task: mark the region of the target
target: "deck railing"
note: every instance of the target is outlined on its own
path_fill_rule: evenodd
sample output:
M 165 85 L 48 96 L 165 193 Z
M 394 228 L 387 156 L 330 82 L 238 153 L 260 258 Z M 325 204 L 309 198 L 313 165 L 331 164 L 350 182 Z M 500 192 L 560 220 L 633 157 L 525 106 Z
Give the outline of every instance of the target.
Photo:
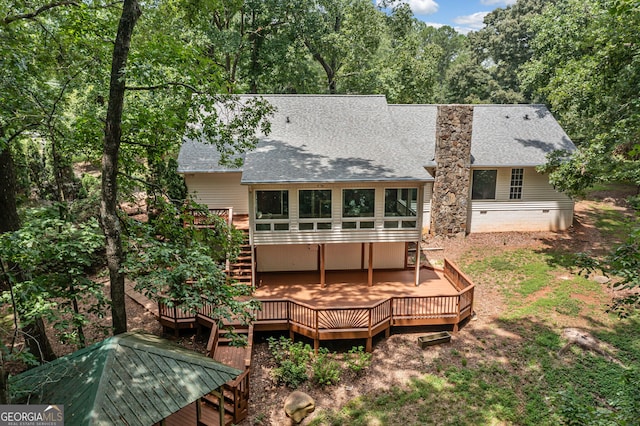
M 218 216 L 222 218 L 230 225 L 233 223 L 233 210 L 231 206 L 227 208 L 199 209 L 190 209 L 189 211 L 190 221 L 185 221 L 184 226 L 192 226 L 204 228 L 212 227 L 213 225 L 208 218 L 210 216 Z
M 474 295 L 474 283 L 451 262 L 445 261 L 444 275 L 458 291 L 456 295 L 393 297 L 378 303 L 347 308 L 319 308 L 286 298 L 278 299 L 261 299 L 262 309 L 256 313 L 255 329 L 286 329 L 313 339 L 316 347 L 321 339 L 367 338 L 367 348 L 371 345 L 371 337 L 394 326 L 437 325 L 452 325 L 456 332 L 459 324 L 472 314 Z
M 367 338 L 367 350 L 371 350 L 371 338 L 384 330 L 388 334 L 390 326 L 445 325 L 451 325 L 456 332 L 460 322 L 472 315 L 474 298 L 474 283 L 451 262 L 445 260 L 444 275 L 457 290 L 458 294 L 448 295 L 393 297 L 373 304 L 354 307 L 339 307 L 321 308 L 285 298 L 277 299 L 261 299 L 261 309 L 255 313 L 255 330 L 288 330 L 292 333 L 298 333 L 314 340 L 314 345 L 318 348 L 320 340 L 359 338 Z M 201 316 L 210 316 L 213 312 L 211 306 L 205 305 L 197 313 Z M 186 313 L 174 307 L 172 313 L 186 317 Z M 171 315 L 165 306 L 161 314 Z

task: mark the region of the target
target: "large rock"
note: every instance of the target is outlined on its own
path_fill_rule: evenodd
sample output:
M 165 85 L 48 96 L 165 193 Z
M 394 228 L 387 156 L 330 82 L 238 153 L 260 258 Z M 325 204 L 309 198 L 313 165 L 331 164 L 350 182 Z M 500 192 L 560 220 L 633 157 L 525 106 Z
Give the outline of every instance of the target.
M 309 414 L 315 410 L 315 401 L 310 396 L 303 392 L 297 391 L 293 391 L 285 400 L 284 405 L 284 409 L 287 416 L 292 419 L 296 423 L 300 423 Z

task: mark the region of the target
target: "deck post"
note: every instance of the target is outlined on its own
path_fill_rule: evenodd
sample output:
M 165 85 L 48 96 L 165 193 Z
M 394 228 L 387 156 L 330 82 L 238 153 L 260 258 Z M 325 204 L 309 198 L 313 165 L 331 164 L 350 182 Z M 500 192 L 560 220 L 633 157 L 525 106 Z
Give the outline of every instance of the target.
M 459 292 L 457 299 L 457 306 L 456 323 L 454 324 L 453 331 L 455 333 L 457 333 L 459 329 L 460 317 L 461 300 L 461 296 Z
M 321 244 L 320 245 L 320 283 L 322 288 L 326 287 L 325 272 L 325 244 L 323 243 Z
M 373 243 L 371 242 L 369 243 L 368 264 L 368 286 L 371 287 L 373 286 Z
M 420 269 L 421 249 L 421 245 L 419 240 L 416 244 L 416 248 L 415 255 L 416 256 L 415 263 L 415 286 L 419 286 L 420 282 Z

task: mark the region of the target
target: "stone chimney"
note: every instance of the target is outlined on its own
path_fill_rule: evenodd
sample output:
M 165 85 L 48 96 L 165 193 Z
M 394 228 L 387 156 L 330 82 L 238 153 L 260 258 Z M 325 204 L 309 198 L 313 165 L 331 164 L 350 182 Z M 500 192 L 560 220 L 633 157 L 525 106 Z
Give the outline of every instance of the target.
M 430 234 L 437 236 L 465 236 L 467 229 L 470 188 L 471 141 L 472 133 L 473 106 L 469 105 L 440 105 L 438 109 L 436 125 L 436 139 L 435 158 L 436 168 L 431 207 L 431 219 Z

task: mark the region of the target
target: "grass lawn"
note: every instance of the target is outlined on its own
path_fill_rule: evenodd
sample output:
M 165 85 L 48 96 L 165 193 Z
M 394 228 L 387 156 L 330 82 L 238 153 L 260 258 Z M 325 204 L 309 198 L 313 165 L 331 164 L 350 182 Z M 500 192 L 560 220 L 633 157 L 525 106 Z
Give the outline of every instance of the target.
M 495 287 L 504 304 L 501 314 L 482 332 L 474 330 L 474 323 L 460 333 L 475 333 L 476 343 L 467 350 L 444 348 L 441 357 L 434 359 L 421 377 L 411 380 L 408 384 L 366 394 L 351 401 L 341 409 L 322 409 L 308 424 L 317 425 L 554 425 L 562 424 L 589 425 L 640 425 L 640 315 L 623 320 L 604 312 L 611 296 L 609 288 L 579 275 L 572 268 L 574 253 L 535 249 L 514 249 L 491 255 L 463 257 L 457 262 L 479 287 L 490 284 Z M 593 207 L 594 225 L 615 240 L 627 235 L 633 222 L 617 210 Z M 576 345 L 566 346 L 563 330 L 575 326 L 601 341 L 600 352 L 584 349 Z

